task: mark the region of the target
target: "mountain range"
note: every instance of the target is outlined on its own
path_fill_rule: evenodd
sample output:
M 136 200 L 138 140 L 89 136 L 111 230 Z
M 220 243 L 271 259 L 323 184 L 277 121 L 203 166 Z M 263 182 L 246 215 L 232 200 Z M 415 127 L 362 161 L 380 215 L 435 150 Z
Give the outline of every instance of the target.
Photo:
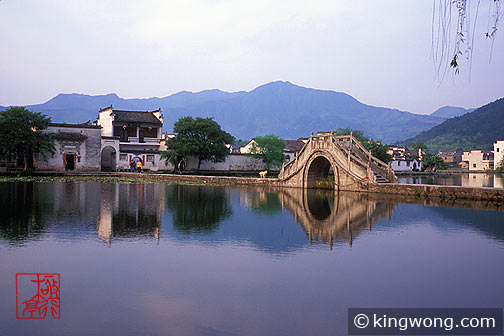
M 466 108 L 450 106 L 444 106 L 431 113 L 430 115 L 433 116 L 445 118 L 447 119 L 463 115 L 467 113 L 471 112 L 475 110 L 475 108 L 466 109 Z
M 504 140 L 504 97 L 493 102 L 483 106 L 471 112 L 455 118 L 449 119 L 429 130 L 423 132 L 412 138 L 405 141 L 406 146 L 414 143 L 421 142 L 425 143 L 431 151 L 436 152 L 441 150 L 446 151 L 482 149 L 493 149 L 493 143 L 498 140 Z
M 55 122 L 78 123 L 96 119 L 99 109 L 112 105 L 115 109 L 146 110 L 162 109 L 164 117 L 164 129 L 171 132 L 174 121 L 183 116 L 204 117 L 213 117 L 227 131 L 238 138 L 247 139 L 257 136 L 272 133 L 286 139 L 294 139 L 307 136 L 312 132 L 333 130 L 346 127 L 362 130 L 366 136 L 388 143 L 402 141 L 441 123 L 450 115 L 464 112 L 464 108 L 445 107 L 429 115 L 421 115 L 389 108 L 371 106 L 361 102 L 346 93 L 308 88 L 283 81 L 277 81 L 262 85 L 250 91 L 226 92 L 217 89 L 195 92 L 183 91 L 163 98 L 127 99 L 121 98 L 115 94 L 100 95 L 68 94 L 60 94 L 42 104 L 25 106 L 30 110 L 47 114 Z

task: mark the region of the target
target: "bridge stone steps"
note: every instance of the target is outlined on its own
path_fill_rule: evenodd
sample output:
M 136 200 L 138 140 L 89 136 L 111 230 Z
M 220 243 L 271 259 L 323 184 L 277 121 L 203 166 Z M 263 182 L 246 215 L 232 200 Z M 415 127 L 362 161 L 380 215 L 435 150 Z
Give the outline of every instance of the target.
M 388 179 L 377 173 L 378 172 L 373 171 L 373 173 L 376 179 L 376 183 L 380 184 L 391 183 Z

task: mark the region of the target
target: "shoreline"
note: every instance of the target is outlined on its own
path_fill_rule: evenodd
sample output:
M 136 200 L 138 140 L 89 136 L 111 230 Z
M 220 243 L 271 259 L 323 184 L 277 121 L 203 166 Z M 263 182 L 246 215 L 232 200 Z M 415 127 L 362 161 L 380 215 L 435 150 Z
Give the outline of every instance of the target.
M 121 172 L 103 173 L 79 173 L 54 172 L 50 173 L 41 173 L 26 177 L 6 176 L 0 177 L 0 182 L 90 182 L 113 183 L 153 183 L 160 182 L 178 184 L 222 186 L 242 185 L 280 189 L 293 187 L 283 186 L 277 178 L 238 177 L 222 176 L 190 175 L 162 174 Z M 504 204 L 504 188 L 474 187 L 416 184 L 370 184 L 357 189 L 340 189 L 340 191 L 349 191 L 361 193 L 411 196 L 419 199 L 464 200 L 489 201 L 495 204 Z

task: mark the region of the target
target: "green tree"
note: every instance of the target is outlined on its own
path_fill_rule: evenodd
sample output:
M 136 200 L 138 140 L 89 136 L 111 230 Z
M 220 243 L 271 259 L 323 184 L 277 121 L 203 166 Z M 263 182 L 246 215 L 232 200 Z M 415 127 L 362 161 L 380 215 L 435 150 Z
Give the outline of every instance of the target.
M 270 170 L 270 168 L 275 167 L 279 167 L 284 163 L 285 157 L 283 153 L 283 149 L 285 148 L 285 142 L 280 138 L 272 134 L 256 137 L 252 143 L 250 151 L 247 155 L 249 155 L 255 158 L 260 159 L 264 162 L 266 166 L 266 170 Z
M 228 194 L 224 188 L 209 188 L 200 186 L 178 185 L 178 186 L 169 186 L 166 192 L 167 200 L 166 205 L 172 216 L 172 222 L 174 227 L 177 231 L 189 234 L 198 233 L 209 233 L 215 231 L 221 222 L 232 214 L 232 209 L 230 203 Z
M 499 163 L 498 162 L 495 170 L 500 173 L 504 173 L 504 157 Z
M 387 153 L 388 149 L 388 147 L 384 145 L 382 145 L 379 141 L 371 140 L 373 139 L 369 139 L 365 141 L 362 144 L 367 150 L 371 152 L 372 155 L 385 163 L 389 163 L 392 159 L 391 155 Z
M 363 131 L 359 130 L 354 130 L 350 128 L 339 128 L 332 133 L 337 136 L 343 136 L 352 134 L 355 138 L 361 142 L 362 142 L 369 139 L 368 138 L 364 136 Z
M 479 25 L 475 24 L 477 20 L 480 4 L 480 0 L 439 0 L 439 2 L 434 2 L 432 22 L 432 45 L 431 56 L 437 72 L 438 81 L 442 83 L 446 65 L 454 69 L 454 73 L 458 74 L 460 70 L 460 61 L 464 59 L 468 61 L 470 71 L 474 46 L 474 37 L 481 33 L 475 31 Z M 499 22 L 502 16 L 502 0 L 487 0 L 488 10 L 488 18 L 486 30 L 483 35 L 490 41 L 492 45 L 490 53 L 492 52 L 494 40 L 497 33 Z M 454 16 L 457 16 L 456 25 L 451 24 Z M 471 13 L 471 10 L 476 10 L 475 14 Z
M 433 169 L 431 168 L 435 167 L 438 169 L 446 169 L 448 165 L 447 164 L 441 157 L 434 155 L 430 154 L 426 154 L 423 159 L 423 165 L 424 169 Z
M 282 211 L 282 205 L 279 198 L 278 193 L 267 192 L 263 191 L 253 191 L 249 191 L 248 204 L 252 211 L 263 214 L 267 216 L 272 216 Z
M 27 170 L 35 154 L 42 154 L 44 157 L 48 153 L 54 154 L 55 150 L 54 143 L 51 134 L 41 132 L 49 127 L 50 118 L 38 112 L 32 112 L 22 107 L 12 107 L 4 111 L 0 112 L 0 154 L 23 159 L 25 172 Z
M 211 118 L 203 118 L 181 117 L 174 125 L 174 131 L 177 135 L 173 138 L 169 139 L 167 143 L 169 148 L 175 152 L 171 155 L 182 156 L 195 156 L 199 159 L 197 169 L 199 172 L 202 161 L 223 162 L 229 153 L 229 148 L 225 146 L 234 142 L 234 137 L 228 133 L 222 130 L 219 124 Z
M 239 139 L 237 140 L 235 140 L 233 144 L 232 143 L 233 147 L 239 147 L 245 145 L 249 142 L 249 140 Z
M 421 142 L 419 142 L 412 144 L 410 147 L 415 150 L 422 149 L 422 151 L 427 152 L 428 148 L 428 147 L 425 143 Z
M 173 168 L 172 171 L 173 169 L 174 172 L 177 167 L 179 161 L 181 160 L 181 156 L 177 155 L 177 153 L 174 149 L 170 149 L 166 151 L 160 151 L 160 158 L 165 160 L 166 165 L 167 164 L 171 164 Z

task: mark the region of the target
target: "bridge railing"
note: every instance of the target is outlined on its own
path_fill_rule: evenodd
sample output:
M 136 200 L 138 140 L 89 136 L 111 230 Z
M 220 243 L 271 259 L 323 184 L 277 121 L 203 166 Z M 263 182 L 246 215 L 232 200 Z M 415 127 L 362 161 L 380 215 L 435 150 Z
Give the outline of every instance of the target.
M 370 168 L 377 173 L 386 178 L 391 182 L 396 183 L 397 179 L 389 164 L 387 164 L 375 157 L 351 134 L 352 135 L 339 136 L 335 136 L 336 141 L 344 142 L 347 147 L 351 149 L 352 152 L 362 160 L 367 160 Z
M 314 135 L 310 136 L 310 139 L 297 154 L 296 157 L 287 163 L 283 164 L 280 172 L 280 176 L 285 177 L 289 176 L 294 172 L 298 170 L 300 164 L 304 164 L 299 159 L 307 149 L 314 138 L 326 137 L 331 136 L 333 144 L 344 154 L 348 156 L 349 163 L 352 162 L 358 165 L 365 170 L 369 169 L 388 179 L 391 182 L 396 183 L 397 179 L 389 164 L 387 164 L 375 157 L 352 135 L 336 136 L 332 134 Z
M 308 143 L 305 143 L 301 150 L 297 153 L 295 157 L 287 163 L 283 164 L 280 172 L 279 176 L 283 176 L 285 177 L 289 175 L 294 170 L 296 170 L 298 163 L 299 165 L 299 161 L 298 159 L 306 149 Z

